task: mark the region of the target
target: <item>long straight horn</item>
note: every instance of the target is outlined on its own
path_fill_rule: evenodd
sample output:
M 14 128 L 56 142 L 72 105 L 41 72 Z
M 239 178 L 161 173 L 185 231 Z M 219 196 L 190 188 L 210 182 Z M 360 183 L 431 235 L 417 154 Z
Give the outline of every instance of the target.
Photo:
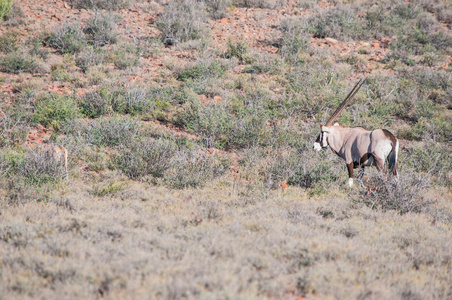
M 338 107 L 334 113 L 331 116 L 325 125 L 326 126 L 331 126 L 335 120 L 345 107 L 351 100 L 361 87 L 363 85 L 367 78 L 365 77 L 361 78 L 348 95 L 344 100 Z

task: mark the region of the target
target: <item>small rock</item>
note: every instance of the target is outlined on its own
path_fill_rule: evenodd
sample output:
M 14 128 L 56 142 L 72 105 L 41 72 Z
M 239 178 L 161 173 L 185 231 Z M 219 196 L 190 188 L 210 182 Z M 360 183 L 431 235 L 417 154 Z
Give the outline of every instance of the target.
M 380 44 L 378 43 L 374 43 L 373 42 L 372 47 L 377 48 L 381 47 L 380 46 Z
M 208 98 L 203 94 L 199 95 L 198 94 L 199 99 L 201 100 L 205 100 Z
M 219 96 L 214 96 L 213 100 L 214 99 L 216 101 L 222 101 L 223 99 Z
M 228 23 L 228 19 L 226 18 L 222 18 L 220 21 L 220 23 L 224 24 Z

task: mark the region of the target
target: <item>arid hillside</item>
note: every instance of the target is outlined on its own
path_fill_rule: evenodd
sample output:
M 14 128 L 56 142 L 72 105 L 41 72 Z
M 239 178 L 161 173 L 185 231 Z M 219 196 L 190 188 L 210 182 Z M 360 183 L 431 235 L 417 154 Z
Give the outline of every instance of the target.
M 38 1 L 0 0 L 0 299 L 266 299 L 452 299 L 452 2 L 445 0 L 351 0 L 347 1 L 287 0 L 68 0 Z M 340 125 L 389 130 L 399 141 L 397 176 L 371 168 L 355 170 L 354 186 L 349 187 L 346 163 L 328 148 L 316 153 L 312 147 L 320 128 L 361 78 L 368 78 L 338 118 Z

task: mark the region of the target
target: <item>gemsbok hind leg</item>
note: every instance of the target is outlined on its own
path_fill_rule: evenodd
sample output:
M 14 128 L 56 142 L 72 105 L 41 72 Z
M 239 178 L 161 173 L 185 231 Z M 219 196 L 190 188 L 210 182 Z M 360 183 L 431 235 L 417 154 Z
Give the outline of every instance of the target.
M 376 167 L 379 172 L 382 173 L 384 172 L 384 160 L 375 155 L 373 155 Z

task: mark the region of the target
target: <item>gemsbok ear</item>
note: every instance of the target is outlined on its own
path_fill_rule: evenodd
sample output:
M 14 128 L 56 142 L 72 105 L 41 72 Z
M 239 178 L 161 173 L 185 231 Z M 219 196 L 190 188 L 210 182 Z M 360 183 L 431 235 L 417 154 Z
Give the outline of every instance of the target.
M 339 122 L 335 121 L 337 122 L 334 122 L 333 126 L 340 126 Z

